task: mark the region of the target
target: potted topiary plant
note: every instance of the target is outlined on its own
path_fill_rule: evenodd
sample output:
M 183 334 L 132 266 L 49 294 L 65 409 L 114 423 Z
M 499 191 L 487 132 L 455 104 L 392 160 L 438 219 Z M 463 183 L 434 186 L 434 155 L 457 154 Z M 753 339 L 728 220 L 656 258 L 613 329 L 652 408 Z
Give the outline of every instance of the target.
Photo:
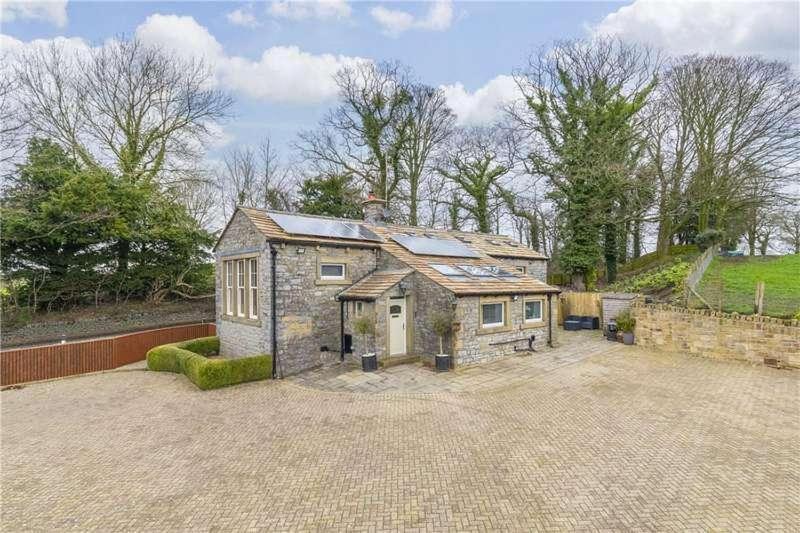
M 450 369 L 452 364 L 452 355 L 444 353 L 444 337 L 448 335 L 452 330 L 453 317 L 451 313 L 447 312 L 438 312 L 433 315 L 431 323 L 432 330 L 439 338 L 439 352 L 435 357 L 435 363 L 437 371 L 446 371 Z
M 362 369 L 364 372 L 377 370 L 377 358 L 375 353 L 372 349 L 371 341 L 375 331 L 375 321 L 373 315 L 365 314 L 355 319 L 353 323 L 353 330 L 361 339 L 365 352 L 361 355 Z
M 616 318 L 617 327 L 623 333 L 623 343 L 627 345 L 634 345 L 634 330 L 636 323 L 635 318 L 631 316 L 630 310 L 623 310 Z

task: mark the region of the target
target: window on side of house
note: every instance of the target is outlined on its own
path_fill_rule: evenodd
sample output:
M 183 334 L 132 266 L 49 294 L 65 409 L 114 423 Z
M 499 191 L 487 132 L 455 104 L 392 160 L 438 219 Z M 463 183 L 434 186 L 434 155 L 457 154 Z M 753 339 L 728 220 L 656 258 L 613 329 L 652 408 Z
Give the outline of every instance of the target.
M 524 266 L 517 266 L 516 269 L 517 272 L 524 274 L 526 274 L 526 267 Z
M 481 328 L 491 328 L 505 326 L 505 302 L 493 302 L 491 303 L 485 303 L 481 304 Z
M 341 263 L 321 263 L 319 275 L 321 280 L 345 280 L 345 264 Z
M 354 314 L 357 318 L 358 317 L 362 316 L 363 312 L 363 302 L 359 301 L 355 301 L 354 304 L 355 311 Z
M 530 300 L 524 300 L 524 318 L 526 323 L 542 322 L 542 299 L 532 299 Z
M 258 261 L 255 257 L 249 260 L 249 267 L 250 283 L 249 287 L 250 295 L 250 319 L 258 319 L 258 265 Z
M 234 296 L 233 287 L 234 272 L 233 271 L 233 261 L 224 261 L 225 281 L 225 315 L 233 315 Z
M 246 291 L 245 287 L 246 281 L 245 260 L 237 260 L 237 315 L 241 317 L 245 317 L 245 303 Z

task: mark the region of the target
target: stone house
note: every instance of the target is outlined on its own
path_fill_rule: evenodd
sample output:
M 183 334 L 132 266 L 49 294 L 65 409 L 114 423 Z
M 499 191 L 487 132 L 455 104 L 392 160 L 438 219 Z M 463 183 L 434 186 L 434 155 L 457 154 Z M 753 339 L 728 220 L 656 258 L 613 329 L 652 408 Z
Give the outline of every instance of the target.
M 275 376 L 291 375 L 335 358 L 358 360 L 365 352 L 376 352 L 380 364 L 400 360 L 431 359 L 439 350 L 439 339 L 432 329 L 433 316 L 442 312 L 452 319 L 452 332 L 445 340 L 445 352 L 452 354 L 455 367 L 553 344 L 558 289 L 546 284 L 547 257 L 504 236 L 394 225 L 385 220 L 384 202 L 372 196 L 364 202 L 364 221 L 302 215 L 238 207 L 216 244 L 216 323 L 223 356 L 233 357 L 264 353 L 273 354 Z M 352 322 L 362 316 L 374 323 L 374 335 L 355 336 Z

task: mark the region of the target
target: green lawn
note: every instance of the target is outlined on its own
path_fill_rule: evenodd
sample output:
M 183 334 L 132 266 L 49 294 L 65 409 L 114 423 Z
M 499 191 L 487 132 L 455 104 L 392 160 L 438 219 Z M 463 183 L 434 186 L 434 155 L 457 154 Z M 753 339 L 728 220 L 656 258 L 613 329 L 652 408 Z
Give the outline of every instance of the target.
M 700 283 L 697 291 L 716 309 L 721 303 L 722 311 L 750 314 L 754 312 L 755 287 L 758 281 L 765 281 L 764 315 L 779 317 L 790 317 L 800 311 L 800 255 L 781 256 L 728 258 L 715 257 Z

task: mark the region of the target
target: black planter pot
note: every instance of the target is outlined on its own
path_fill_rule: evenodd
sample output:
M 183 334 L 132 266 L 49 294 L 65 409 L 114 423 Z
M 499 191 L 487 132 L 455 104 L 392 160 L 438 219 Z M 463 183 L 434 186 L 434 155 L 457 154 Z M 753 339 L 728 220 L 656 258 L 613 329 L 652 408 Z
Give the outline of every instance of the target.
M 368 354 L 362 355 L 361 359 L 362 365 L 362 370 L 365 372 L 377 371 L 378 366 L 376 354 L 372 354 Z
M 452 356 L 445 354 L 437 354 L 435 357 L 436 370 L 440 372 L 449 371 L 451 367 Z

